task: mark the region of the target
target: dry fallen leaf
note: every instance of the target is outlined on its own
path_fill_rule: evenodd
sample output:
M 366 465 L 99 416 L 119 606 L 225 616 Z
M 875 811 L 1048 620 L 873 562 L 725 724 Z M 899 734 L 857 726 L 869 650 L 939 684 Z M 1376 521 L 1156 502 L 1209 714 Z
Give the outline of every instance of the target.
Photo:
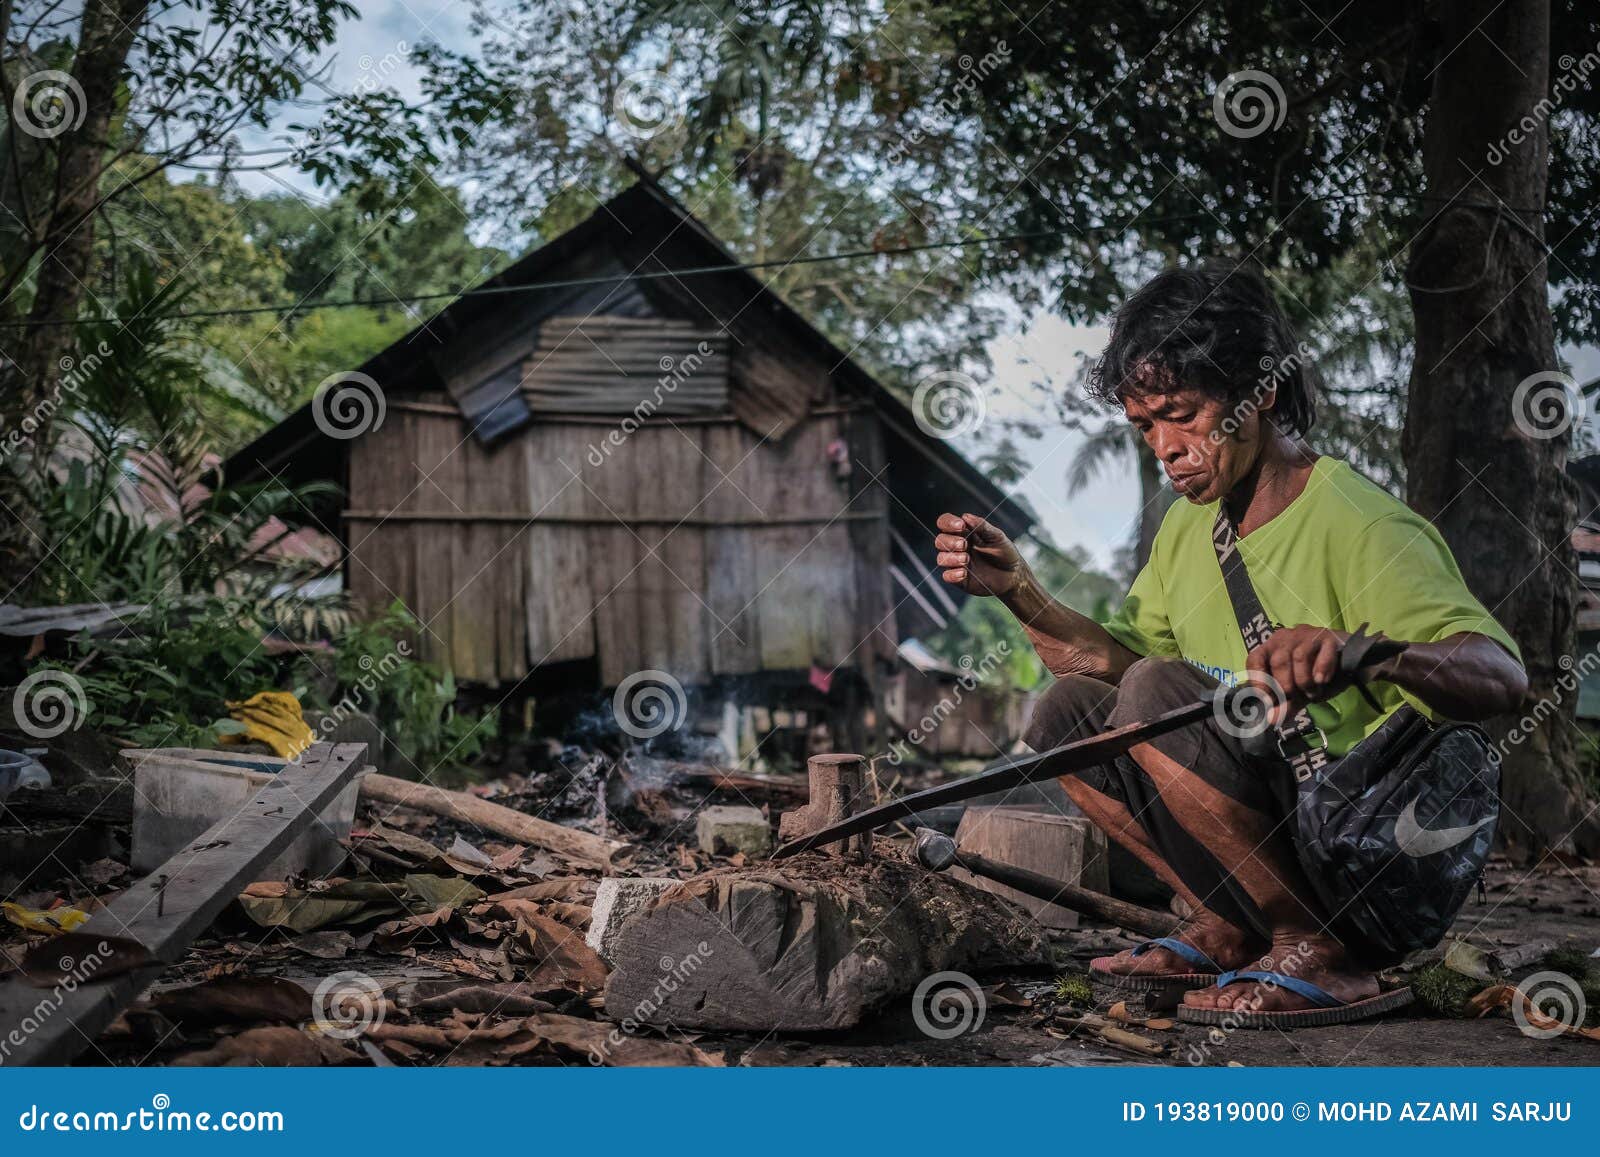
M 425 1015 L 454 1011 L 496 1013 L 509 1016 L 527 1015 L 553 1010 L 553 1005 L 534 996 L 528 986 L 519 982 L 482 984 L 451 981 L 427 981 L 416 984 L 409 1009 L 414 1013 Z
M 244 1066 L 305 1067 L 355 1063 L 361 1058 L 342 1043 L 326 1036 L 309 1034 L 287 1025 L 253 1028 L 223 1039 L 210 1049 L 184 1054 L 170 1062 L 175 1066 L 240 1067 Z
M 723 1066 L 722 1058 L 687 1044 L 626 1034 L 613 1024 L 548 1012 L 496 1022 L 471 1025 L 439 1026 L 380 1024 L 368 1030 L 366 1036 L 387 1046 L 395 1042 L 424 1047 L 449 1058 L 450 1063 L 478 1063 L 501 1064 L 526 1058 L 567 1063 L 582 1061 L 617 1066 Z
M 141 943 L 130 938 L 78 931 L 65 933 L 34 945 L 22 958 L 18 968 L 26 982 L 37 988 L 54 988 L 70 979 L 79 984 L 94 984 L 134 970 L 160 964 L 157 958 Z
M 1033 1002 L 1012 984 L 1005 982 L 1001 982 L 984 989 L 984 997 L 992 1004 L 1002 1006 L 1026 1008 L 1031 1007 Z
M 581 931 L 587 930 L 592 920 L 592 910 L 591 906 L 554 901 L 546 905 L 546 910 L 551 916 L 565 924 Z
M 285 978 L 273 976 L 224 976 L 184 988 L 164 991 L 152 997 L 152 1006 L 170 1019 L 181 1024 L 201 1026 L 223 1023 L 251 1023 L 263 1021 L 279 1021 L 292 1024 L 308 1020 L 313 1016 L 312 996 L 306 989 Z
M 304 934 L 288 942 L 289 947 L 301 953 L 321 959 L 341 959 L 357 946 L 358 938 L 348 932 L 340 930 L 323 930 Z
M 593 881 L 582 877 L 560 877 L 540 881 L 487 897 L 487 904 L 506 900 L 559 901 L 572 901 L 592 894 L 595 887 Z
M 1176 1022 L 1169 1018 L 1136 1016 L 1129 1012 L 1126 1006 L 1126 1001 L 1117 1001 L 1107 1011 L 1105 1015 L 1110 1020 L 1129 1025 L 1163 1031 L 1173 1029 Z
M 532 954 L 533 962 L 525 978 L 535 990 L 546 991 L 560 987 L 572 988 L 581 993 L 598 991 L 604 987 L 609 971 L 602 959 L 586 944 L 582 933 L 542 913 L 534 903 L 524 900 L 506 900 L 494 904 L 496 914 L 516 924 Z M 527 933 L 532 933 L 532 943 L 528 943 Z
M 1588 1028 L 1564 1022 L 1548 1015 L 1539 1009 L 1531 997 L 1515 984 L 1493 985 L 1481 991 L 1466 1002 L 1465 1008 L 1468 1013 L 1480 1017 L 1498 1008 L 1520 1008 L 1522 1017 L 1532 1028 L 1551 1035 L 1565 1035 L 1600 1041 L 1600 1027 Z
M 373 932 L 373 948 L 378 951 L 392 953 L 415 944 L 443 944 L 445 940 L 444 929 L 454 914 L 453 908 L 444 907 L 428 913 L 404 917 L 381 924 Z
M 395 1055 L 406 1061 L 416 1061 L 426 1056 L 426 1052 L 402 1040 L 384 1040 L 381 1045 L 384 1051 Z
M 505 850 L 491 856 L 491 866 L 497 871 L 509 871 L 518 865 L 526 853 L 526 848 L 520 845 L 513 845 Z
M 78 878 L 86 883 L 98 886 L 103 886 L 126 874 L 129 870 L 127 865 L 112 859 L 104 858 L 82 866 L 76 874 Z

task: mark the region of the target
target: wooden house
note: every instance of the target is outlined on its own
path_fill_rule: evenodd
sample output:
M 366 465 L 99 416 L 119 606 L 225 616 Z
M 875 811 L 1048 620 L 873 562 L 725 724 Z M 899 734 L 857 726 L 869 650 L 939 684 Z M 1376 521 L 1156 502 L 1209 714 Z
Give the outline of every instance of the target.
M 598 208 L 588 219 L 458 300 L 359 368 L 381 393 L 381 418 L 346 438 L 313 403 L 296 412 L 228 460 L 229 479 L 335 480 L 346 500 L 322 519 L 345 547 L 345 583 L 357 598 L 379 606 L 399 598 L 423 621 L 422 651 L 468 682 L 502 686 L 553 671 L 566 686 L 612 687 L 640 670 L 665 670 L 686 685 L 761 674 L 826 685 L 837 671 L 863 675 L 869 687 L 894 666 L 898 641 L 936 629 L 958 606 L 932 569 L 932 521 L 944 509 L 981 511 L 1014 535 L 1027 530 L 1032 517 L 944 441 L 923 432 L 907 407 L 744 269 L 688 211 L 654 184 L 642 181 Z

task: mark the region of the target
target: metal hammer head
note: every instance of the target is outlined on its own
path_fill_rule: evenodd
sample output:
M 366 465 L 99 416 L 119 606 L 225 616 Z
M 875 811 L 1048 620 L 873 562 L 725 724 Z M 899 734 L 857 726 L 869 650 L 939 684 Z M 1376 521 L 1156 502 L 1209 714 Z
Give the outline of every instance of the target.
M 925 827 L 919 827 L 916 832 L 914 848 L 917 860 L 924 867 L 934 871 L 944 871 L 956 861 L 957 846 L 953 838 L 939 831 Z

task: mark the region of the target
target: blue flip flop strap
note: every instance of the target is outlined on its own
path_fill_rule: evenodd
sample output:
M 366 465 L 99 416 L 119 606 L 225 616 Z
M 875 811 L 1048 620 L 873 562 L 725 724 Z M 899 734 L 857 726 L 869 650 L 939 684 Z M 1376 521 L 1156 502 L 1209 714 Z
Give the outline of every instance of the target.
M 1253 970 L 1240 970 L 1220 973 L 1215 984 L 1220 988 L 1241 981 L 1254 981 L 1272 984 L 1303 997 L 1319 1007 L 1326 1008 L 1342 1007 L 1348 1003 L 1305 980 L 1277 972 Z
M 1167 949 L 1191 964 L 1211 972 L 1221 972 L 1220 966 L 1201 950 L 1183 941 L 1169 937 L 1162 937 L 1140 944 L 1131 950 L 1133 956 L 1137 957 L 1157 948 Z

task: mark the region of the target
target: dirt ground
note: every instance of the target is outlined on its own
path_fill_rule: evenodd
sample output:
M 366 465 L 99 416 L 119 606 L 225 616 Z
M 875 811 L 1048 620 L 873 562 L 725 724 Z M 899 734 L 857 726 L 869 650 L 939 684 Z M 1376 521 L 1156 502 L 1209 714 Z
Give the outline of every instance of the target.
M 1050 1065 L 1083 1066 L 1139 1064 L 1281 1066 L 1557 1066 L 1600 1065 L 1600 1042 L 1569 1037 L 1527 1038 L 1503 1012 L 1477 1019 L 1441 1018 L 1417 1006 L 1369 1023 L 1285 1032 L 1268 1030 L 1222 1032 L 1185 1024 L 1141 1034 L 1171 1046 L 1166 1057 L 1144 1058 L 1106 1046 L 1096 1040 L 1058 1040 L 1047 1034 L 1034 1009 L 990 1004 L 978 1029 L 948 1040 L 931 1040 L 918 1030 L 908 1003 L 889 1009 L 868 1026 L 826 1038 L 770 1040 L 754 1043 L 735 1063 L 755 1065 Z M 1530 871 L 1499 863 L 1489 867 L 1484 902 L 1469 900 L 1451 933 L 1481 948 L 1507 947 L 1541 939 L 1594 952 L 1600 948 L 1600 867 L 1547 865 Z M 1115 945 L 1117 932 L 1086 930 L 1062 935 L 1059 945 L 1083 963 Z M 1021 993 L 1046 997 L 1053 987 L 1036 977 L 1008 977 Z M 1536 969 L 1523 969 L 1514 975 L 1519 979 Z
M 681 1039 L 733 1066 L 1122 1066 L 1133 1065 L 1352 1066 L 1559 1066 L 1600 1065 L 1600 1042 L 1568 1037 L 1542 1039 L 1526 1037 L 1502 1010 L 1480 1019 L 1443 1018 L 1417 1005 L 1374 1022 L 1291 1032 L 1268 1030 L 1228 1032 L 1181 1024 L 1166 1029 L 1134 1031 L 1165 1048 L 1162 1056 L 1143 1056 L 1090 1039 L 1063 1039 L 1052 1027 L 1054 976 L 1036 972 L 983 977 L 985 1013 L 974 1029 L 945 1039 L 930 1038 L 919 1028 L 908 997 L 853 1030 L 829 1034 L 691 1034 Z M 1453 933 L 1486 950 L 1544 940 L 1593 952 L 1600 947 L 1600 867 L 1550 865 L 1531 871 L 1496 863 L 1487 876 L 1485 901 L 1470 900 Z M 331 964 L 304 957 L 259 963 L 312 989 L 333 968 L 368 970 L 388 982 L 446 977 L 422 964 L 397 967 L 393 956 L 354 954 Z M 1080 970 L 1090 958 L 1133 940 L 1115 929 L 1089 927 L 1057 935 L 1058 960 L 1066 971 Z M 113 1049 L 104 1059 L 125 1062 Z M 1423 956 L 1424 963 L 1442 955 L 1437 951 Z M 235 955 L 249 951 L 235 943 Z
M 435 817 L 386 812 L 381 831 L 370 814 L 356 852 L 390 881 L 464 870 L 488 893 L 525 897 L 519 920 L 500 908 L 466 905 L 447 929 L 395 911 L 373 941 L 370 919 L 356 934 L 327 930 L 300 937 L 282 928 L 257 927 L 231 909 L 164 975 L 158 988 L 176 991 L 235 977 L 283 978 L 312 993 L 329 977 L 346 972 L 372 978 L 392 1001 L 419 987 L 512 981 L 540 997 L 541 1012 L 517 1038 L 518 1049 L 464 1054 L 454 1047 L 420 1050 L 392 1042 L 360 1052 L 355 1042 L 328 1063 L 586 1064 L 594 1043 L 615 1027 L 599 1017 L 605 966 L 592 957 L 593 975 L 578 959 L 598 870 L 578 870 L 546 855 L 485 842 L 480 849 L 505 867 L 479 870 L 442 856 L 454 839 L 483 837 Z M 1418 1004 L 1376 1022 L 1295 1032 L 1216 1030 L 1179 1024 L 1127 1027 L 1139 1040 L 1115 1046 L 1062 1019 L 1110 1012 L 1056 1001 L 1056 976 L 1083 973 L 1090 959 L 1135 942 L 1117 929 L 1089 926 L 1053 935 L 1053 968 L 980 977 L 982 1014 L 968 1030 L 937 1038 L 921 1030 L 908 996 L 852 1030 L 829 1034 L 642 1034 L 638 1044 L 670 1057 L 739 1066 L 1446 1065 L 1600 1065 L 1600 1041 L 1567 1036 L 1544 1039 L 1526 1037 L 1502 1010 L 1474 1020 L 1445 1017 Z M 1600 866 L 1547 861 L 1532 869 L 1491 862 L 1484 897 L 1469 899 L 1452 933 L 1484 952 L 1544 941 L 1563 950 L 1568 962 L 1600 950 Z M 97 904 L 130 881 L 119 847 L 126 833 L 125 812 L 97 803 L 93 822 L 64 820 L 95 837 L 69 854 L 58 839 L 35 860 L 27 882 L 5 879 L 5 894 L 41 908 L 63 903 Z M 617 870 L 624 874 L 687 877 L 728 862 L 683 844 L 703 789 L 682 797 L 636 791 L 625 811 L 640 832 L 652 832 Z M 89 1064 L 162 1064 L 235 1034 L 245 1026 L 182 1025 L 161 1014 L 156 992 L 156 1012 L 132 1012 L 80 1060 Z M 419 1032 L 516 1030 L 515 1020 L 496 1009 L 435 1020 L 396 1014 Z M 541 923 L 541 936 L 574 941 L 563 970 L 549 977 L 518 943 L 530 937 L 525 922 Z M 0 971 L 18 959 L 28 937 L 17 927 L 0 922 Z M 605 793 L 605 782 L 575 777 L 569 794 L 584 807 Z M 496 797 L 531 811 L 549 807 L 549 800 L 507 792 Z M 1436 949 L 1391 978 L 1403 984 L 1443 955 Z M 31 816 L 29 829 L 39 841 L 49 836 L 48 814 Z M 796 800 L 791 784 L 768 803 L 774 812 Z M 1592 979 L 1587 999 L 1592 1023 L 1600 1001 Z M 387 938 L 414 937 L 408 949 L 384 944 Z M 1512 980 L 1549 966 L 1522 967 Z

